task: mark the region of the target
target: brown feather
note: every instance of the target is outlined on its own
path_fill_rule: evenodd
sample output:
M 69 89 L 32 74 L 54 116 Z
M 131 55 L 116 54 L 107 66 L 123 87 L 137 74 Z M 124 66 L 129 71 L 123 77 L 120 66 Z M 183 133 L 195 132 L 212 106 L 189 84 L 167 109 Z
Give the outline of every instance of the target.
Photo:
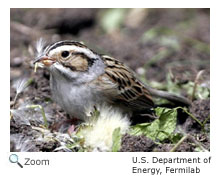
M 115 98 L 115 100 L 114 101 L 122 103 L 130 108 L 130 109 L 135 110 L 141 110 L 153 108 L 154 104 L 151 97 L 151 96 L 149 92 L 145 87 L 140 80 L 137 79 L 133 71 L 121 62 L 115 59 L 108 56 L 103 55 L 102 58 L 105 64 L 106 64 L 105 73 L 99 77 L 99 83 L 101 78 L 101 84 L 105 91 L 104 92 L 107 96 L 111 98 Z M 106 91 L 106 89 L 108 90 L 110 91 Z M 103 88 L 102 89 L 99 90 L 103 90 Z

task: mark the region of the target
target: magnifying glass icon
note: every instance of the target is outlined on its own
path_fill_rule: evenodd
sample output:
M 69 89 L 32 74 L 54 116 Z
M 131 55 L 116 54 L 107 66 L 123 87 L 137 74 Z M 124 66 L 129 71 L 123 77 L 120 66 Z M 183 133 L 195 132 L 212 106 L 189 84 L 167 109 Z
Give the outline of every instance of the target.
M 9 157 L 9 161 L 12 163 L 16 163 L 22 168 L 24 167 L 19 163 L 18 159 L 18 155 L 14 154 L 11 154 Z

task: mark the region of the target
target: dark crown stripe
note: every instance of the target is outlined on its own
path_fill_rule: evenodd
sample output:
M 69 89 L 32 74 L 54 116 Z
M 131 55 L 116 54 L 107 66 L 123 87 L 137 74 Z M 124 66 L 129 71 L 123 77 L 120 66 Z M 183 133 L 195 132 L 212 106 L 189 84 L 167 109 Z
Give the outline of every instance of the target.
M 58 42 L 51 44 L 49 48 L 48 47 L 48 51 L 50 51 L 57 48 L 58 47 L 65 45 L 73 45 L 84 48 L 88 48 L 86 46 L 76 41 L 61 41 L 59 42 Z

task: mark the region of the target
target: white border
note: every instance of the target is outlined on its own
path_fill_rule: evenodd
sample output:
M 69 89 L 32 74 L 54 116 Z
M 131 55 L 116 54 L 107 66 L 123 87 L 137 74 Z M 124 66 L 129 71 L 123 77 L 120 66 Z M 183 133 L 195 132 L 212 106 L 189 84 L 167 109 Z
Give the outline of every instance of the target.
M 82 1 L 49 1 L 41 0 L 35 1 L 22 0 L 18 1 L 10 2 L 1 9 L 1 61 L 1 82 L 2 80 L 0 95 L 1 93 L 1 124 L 0 133 L 1 139 L 0 154 L 0 168 L 4 170 L 0 173 L 15 176 L 64 176 L 68 175 L 75 176 L 124 176 L 133 176 L 130 171 L 132 166 L 131 159 L 132 156 L 147 156 L 149 157 L 154 155 L 164 157 L 180 156 L 187 157 L 191 157 L 195 156 L 204 157 L 212 156 L 212 162 L 211 166 L 202 166 L 203 173 L 198 175 L 199 176 L 209 175 L 212 176 L 218 176 L 219 160 L 219 139 L 220 134 L 219 101 L 220 96 L 219 79 L 220 74 L 219 55 L 219 43 L 220 39 L 219 35 L 220 31 L 219 22 L 219 11 L 217 3 L 209 1 L 195 0 L 175 1 L 177 0 L 146 1 L 145 3 L 137 1 L 138 0 L 129 2 L 127 1 L 97 1 L 93 0 L 88 2 Z M 60 7 L 58 8 L 65 7 L 117 7 L 121 7 L 159 7 L 184 8 L 189 7 L 194 8 L 211 7 L 211 152 L 207 153 L 18 153 L 21 160 L 25 157 L 40 158 L 49 158 L 51 161 L 51 167 L 37 167 L 37 166 L 21 169 L 14 164 L 8 163 L 9 149 L 9 104 L 10 88 L 9 84 L 10 78 L 9 73 L 10 69 L 10 65 L 9 61 L 10 55 L 9 39 L 10 35 L 10 26 L 9 21 L 10 7 Z M 147 174 L 137 175 L 140 176 L 147 176 Z M 172 176 L 184 176 L 179 174 L 178 174 Z M 191 175 L 183 175 L 187 177 Z

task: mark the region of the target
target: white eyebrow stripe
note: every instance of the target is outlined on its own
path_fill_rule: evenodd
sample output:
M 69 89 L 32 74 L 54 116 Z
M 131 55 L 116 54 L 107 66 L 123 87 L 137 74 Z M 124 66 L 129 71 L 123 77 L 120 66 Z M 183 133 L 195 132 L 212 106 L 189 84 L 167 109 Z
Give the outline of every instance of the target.
M 63 45 L 65 46 L 60 46 L 56 48 L 51 50 L 50 52 L 49 50 L 49 55 L 53 55 L 57 53 L 61 53 L 59 52 L 67 50 L 72 50 L 78 53 L 82 53 L 86 55 L 90 58 L 97 58 L 98 56 L 98 55 L 93 53 L 89 48 L 84 48 L 72 45 Z

